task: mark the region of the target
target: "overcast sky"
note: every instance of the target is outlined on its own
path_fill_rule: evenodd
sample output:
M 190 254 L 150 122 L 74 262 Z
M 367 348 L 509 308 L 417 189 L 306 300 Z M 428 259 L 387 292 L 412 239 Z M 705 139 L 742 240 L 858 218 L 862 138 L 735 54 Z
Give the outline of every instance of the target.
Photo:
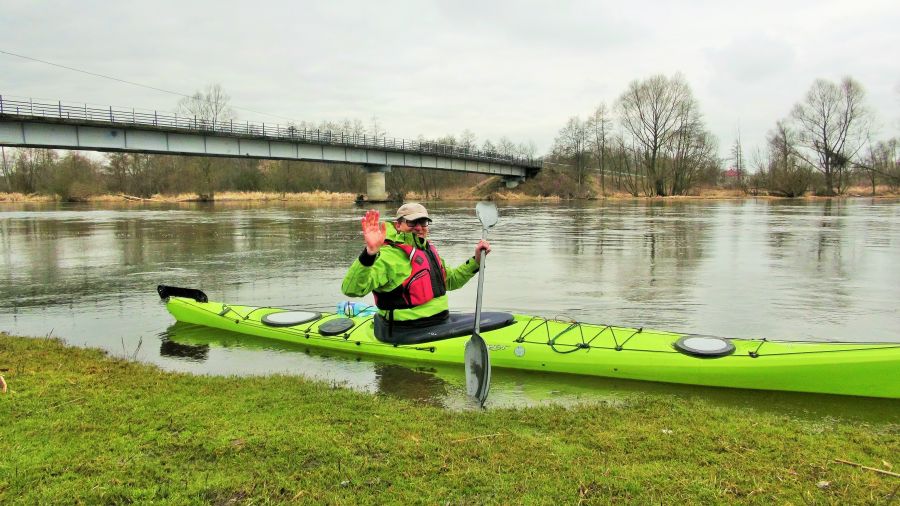
M 878 119 L 877 139 L 900 135 L 900 2 L 859 0 L 646 2 L 642 1 L 547 2 L 429 1 L 307 2 L 298 0 L 273 2 L 101 1 L 55 2 L 4 0 L 0 5 L 0 51 L 6 51 L 189 95 L 211 83 L 220 83 L 229 94 L 240 118 L 285 123 L 285 118 L 315 122 L 358 118 L 369 124 L 373 115 L 390 136 L 410 138 L 456 135 L 469 128 L 481 141 L 505 136 L 517 143 L 533 141 L 542 155 L 550 149 L 559 130 L 571 116 L 585 117 L 603 102 L 611 107 L 630 81 L 658 74 L 684 74 L 725 157 L 739 130 L 747 152 L 764 142 L 766 133 L 800 101 L 816 77 L 836 81 L 847 74 L 860 82 Z M 90 76 L 0 53 L 0 95 L 166 110 L 174 110 L 178 96 Z M 246 110 L 270 113 L 283 119 L 256 115 Z

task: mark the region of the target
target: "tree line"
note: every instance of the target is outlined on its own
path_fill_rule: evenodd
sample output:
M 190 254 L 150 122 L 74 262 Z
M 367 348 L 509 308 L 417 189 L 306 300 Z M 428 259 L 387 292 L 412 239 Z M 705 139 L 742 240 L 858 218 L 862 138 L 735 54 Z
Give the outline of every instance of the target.
M 898 139 L 874 140 L 873 122 L 876 115 L 866 105 L 863 87 L 849 76 L 838 83 L 816 79 L 804 98 L 768 132 L 766 147 L 749 154 L 745 153 L 739 134 L 734 141 L 727 159 L 718 158 L 717 140 L 706 128 L 696 99 L 684 78 L 677 74 L 671 77 L 658 75 L 642 80 L 633 80 L 610 108 L 602 103 L 585 118 L 573 117 L 560 130 L 545 164 L 551 169 L 537 185 L 543 193 L 554 193 L 561 187 L 568 188 L 572 196 L 591 196 L 597 191 L 603 194 L 613 191 L 646 196 L 686 195 L 705 187 L 736 188 L 748 193 L 796 197 L 811 191 L 821 195 L 841 195 L 852 185 L 870 185 L 873 193 L 879 184 L 889 185 L 895 192 L 900 185 L 900 155 Z
M 520 188 L 528 194 L 586 197 L 622 192 L 636 196 L 688 195 L 703 187 L 734 188 L 752 194 L 764 193 L 795 198 L 810 191 L 823 195 L 842 195 L 850 185 L 887 185 L 894 189 L 900 186 L 900 143 L 899 139 L 873 140 L 874 112 L 867 108 L 862 85 L 848 77 L 837 83 L 818 78 L 785 119 L 780 119 L 768 133 L 766 147 L 746 154 L 739 135 L 732 143 L 728 159 L 718 157 L 718 141 L 706 128 L 699 105 L 684 77 L 657 75 L 631 82 L 611 106 L 601 103 L 585 118 L 573 117 L 560 129 L 540 175 Z M 213 199 L 217 191 L 307 192 L 314 191 L 365 193 L 365 170 L 360 166 L 311 162 L 112 153 L 99 160 L 79 153 L 40 149 L 3 149 L 0 153 L 0 191 L 33 194 L 55 194 L 66 200 L 80 200 L 96 194 L 115 193 L 146 197 L 158 194 L 195 193 L 200 200 Z M 397 198 L 414 191 L 426 199 L 439 197 L 446 189 L 475 186 L 486 176 L 431 170 L 396 168 L 386 176 L 387 189 Z M 229 97 L 219 85 L 212 85 L 177 103 L 178 111 L 212 123 L 223 123 L 236 118 Z M 460 134 L 420 140 L 507 155 L 536 156 L 534 143 L 517 144 L 506 138 L 478 143 L 475 133 L 467 129 Z M 290 124 L 294 128 L 356 135 L 387 136 L 374 116 L 368 125 L 356 118 L 335 122 Z
M 3 169 L 0 192 L 46 195 L 56 195 L 64 201 L 82 201 L 96 195 L 117 194 L 146 198 L 156 195 L 194 194 L 197 200 L 214 200 L 216 193 L 225 191 L 246 192 L 294 193 L 318 191 L 366 194 L 366 171 L 361 166 L 300 161 L 194 157 L 129 153 L 109 153 L 100 161 L 77 151 L 60 152 L 48 149 L 6 149 L 0 165 Z M 438 198 L 449 189 L 475 186 L 485 177 L 473 174 L 457 174 L 443 171 L 395 168 L 386 177 L 386 185 L 393 198 L 402 199 L 404 195 L 415 192 L 427 199 Z
M 767 148 L 752 161 L 757 169 L 747 183 L 751 192 L 765 187 L 770 193 L 791 197 L 802 195 L 811 189 L 818 194 L 830 196 L 843 194 L 852 185 L 869 185 L 874 195 L 877 184 L 886 184 L 895 190 L 900 184 L 900 138 L 874 140 L 875 113 L 865 105 L 865 94 L 861 84 L 848 76 L 837 83 L 821 79 L 815 80 L 802 101 L 794 106 L 788 117 L 778 121 L 767 137 Z M 732 151 L 740 153 L 740 145 L 737 141 Z

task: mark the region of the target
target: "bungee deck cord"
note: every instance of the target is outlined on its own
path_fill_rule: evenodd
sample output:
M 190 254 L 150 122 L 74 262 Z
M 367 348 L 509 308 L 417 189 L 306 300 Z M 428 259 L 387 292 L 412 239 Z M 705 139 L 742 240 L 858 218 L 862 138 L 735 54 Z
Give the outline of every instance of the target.
M 549 346 L 557 354 L 569 354 L 581 350 L 590 351 L 590 349 L 623 351 L 630 340 L 643 332 L 643 327 L 635 329 L 604 324 L 600 325 L 552 318 L 531 316 L 514 342 Z M 242 314 L 226 304 L 222 304 L 222 310 L 218 312 L 210 310 L 198 304 L 196 306 L 205 312 L 228 318 L 229 313 L 234 313 L 239 319 L 236 323 L 249 324 L 289 336 L 332 341 L 339 340 L 350 341 L 354 334 L 374 319 L 374 315 L 366 318 L 343 332 L 332 335 L 324 335 L 312 330 L 312 328 L 325 322 L 347 317 L 339 313 L 326 313 L 308 322 L 292 327 L 274 327 L 249 319 L 256 312 L 260 310 L 294 308 L 308 310 L 316 310 L 314 305 L 261 306 L 252 308 L 247 314 Z M 745 355 L 754 358 L 788 355 L 845 353 L 866 350 L 862 348 L 813 350 L 782 352 L 760 353 L 763 347 L 769 342 L 788 343 L 808 343 L 803 341 L 772 341 L 764 338 L 757 340 L 757 346 Z M 400 347 L 421 351 L 434 352 L 436 348 L 432 346 L 410 345 L 367 340 L 366 344 L 371 346 Z M 674 348 L 667 350 L 639 349 L 634 348 L 627 350 L 653 353 L 681 353 Z M 550 323 L 569 323 L 564 329 L 554 334 L 550 327 Z M 596 345 L 595 341 L 608 335 L 612 340 L 613 346 Z M 569 343 L 559 342 L 560 338 L 569 337 L 576 332 L 578 341 Z M 886 346 L 885 349 L 900 348 L 900 344 L 894 346 Z M 354 341 L 358 346 L 362 345 L 362 341 Z
M 585 326 L 598 327 L 597 325 L 571 321 L 567 327 L 551 337 L 550 322 L 563 322 L 561 320 L 532 316 L 514 342 L 534 344 L 547 344 L 555 353 L 566 354 L 571 353 L 582 349 L 589 350 L 593 348 L 600 349 L 614 349 L 620 352 L 630 339 L 643 331 L 643 327 L 636 329 L 626 329 L 617 327 L 621 330 L 631 331 L 630 335 L 619 344 L 615 331 L 616 327 L 609 325 L 603 325 L 591 338 L 585 339 Z M 557 343 L 558 339 L 577 328 L 580 342 L 575 343 Z M 614 342 L 614 347 L 592 345 L 593 342 L 608 331 Z M 542 328 L 546 331 L 546 341 L 529 341 L 525 339 Z M 558 346 L 572 346 L 570 350 L 563 351 L 556 348 Z M 532 322 L 539 322 L 533 327 Z M 645 351 L 655 351 L 653 350 L 641 350 Z

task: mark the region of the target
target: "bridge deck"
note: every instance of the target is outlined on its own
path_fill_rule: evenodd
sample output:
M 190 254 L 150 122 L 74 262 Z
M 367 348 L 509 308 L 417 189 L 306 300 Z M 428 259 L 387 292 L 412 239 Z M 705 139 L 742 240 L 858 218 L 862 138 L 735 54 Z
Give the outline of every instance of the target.
M 62 103 L 11 100 L 0 96 L 0 145 L 13 146 L 136 152 L 204 156 L 242 157 L 303 160 L 370 165 L 425 168 L 524 177 L 533 176 L 542 166 L 541 160 L 500 154 L 424 141 L 357 135 L 245 121 L 208 122 L 194 117 L 103 107 L 75 106 Z

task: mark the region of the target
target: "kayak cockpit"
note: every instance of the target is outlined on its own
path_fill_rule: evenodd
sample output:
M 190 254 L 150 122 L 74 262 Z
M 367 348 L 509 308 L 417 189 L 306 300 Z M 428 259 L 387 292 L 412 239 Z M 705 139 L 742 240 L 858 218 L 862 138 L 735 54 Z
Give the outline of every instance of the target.
M 474 328 L 475 313 L 450 313 L 446 319 L 438 323 L 423 326 L 390 324 L 387 320 L 379 315 L 374 318 L 374 335 L 379 341 L 392 344 L 401 345 L 420 344 L 458 337 L 471 335 Z M 481 312 L 480 331 L 489 331 L 508 326 L 514 323 L 515 319 L 512 314 L 501 312 Z

